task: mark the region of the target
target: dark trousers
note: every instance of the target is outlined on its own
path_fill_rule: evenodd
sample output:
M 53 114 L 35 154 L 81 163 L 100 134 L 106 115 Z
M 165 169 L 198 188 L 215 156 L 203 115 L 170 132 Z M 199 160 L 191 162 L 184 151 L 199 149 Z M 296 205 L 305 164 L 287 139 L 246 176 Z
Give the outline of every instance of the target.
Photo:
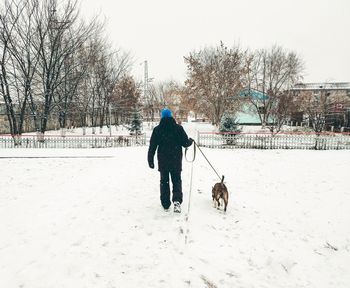
M 166 209 L 168 209 L 169 208 L 171 204 L 170 199 L 170 191 L 169 174 L 171 177 L 172 185 L 173 189 L 172 198 L 172 202 L 180 202 L 181 205 L 183 199 L 182 188 L 181 171 L 160 171 L 160 198 L 162 206 Z

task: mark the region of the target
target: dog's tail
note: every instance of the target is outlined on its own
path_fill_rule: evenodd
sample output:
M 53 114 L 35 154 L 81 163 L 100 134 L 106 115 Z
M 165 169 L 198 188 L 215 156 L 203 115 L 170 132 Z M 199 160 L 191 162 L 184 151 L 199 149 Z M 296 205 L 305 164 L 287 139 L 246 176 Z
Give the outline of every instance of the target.
M 221 184 L 223 184 L 224 179 L 224 175 L 223 175 L 221 180 Z

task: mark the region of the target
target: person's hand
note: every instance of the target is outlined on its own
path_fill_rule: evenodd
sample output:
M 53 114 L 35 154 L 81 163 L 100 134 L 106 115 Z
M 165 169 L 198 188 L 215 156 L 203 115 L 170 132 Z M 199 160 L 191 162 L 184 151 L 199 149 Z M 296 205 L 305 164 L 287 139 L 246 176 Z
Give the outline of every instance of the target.
M 154 169 L 154 163 L 149 163 L 149 167 L 152 169 Z
M 189 138 L 190 144 L 191 146 L 194 141 L 192 138 L 191 138 Z

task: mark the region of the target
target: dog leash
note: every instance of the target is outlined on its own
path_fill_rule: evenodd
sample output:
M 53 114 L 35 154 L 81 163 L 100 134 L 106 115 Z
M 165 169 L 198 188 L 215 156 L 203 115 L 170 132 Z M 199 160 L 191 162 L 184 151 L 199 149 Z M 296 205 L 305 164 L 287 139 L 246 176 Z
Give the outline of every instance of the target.
M 186 226 L 187 226 L 185 230 L 185 246 L 187 243 L 189 231 L 189 227 L 188 220 L 189 220 L 190 208 L 192 191 L 193 171 L 193 160 L 191 163 L 191 170 L 190 181 L 190 185 L 188 201 L 187 213 L 185 217 Z
M 192 187 L 193 167 L 193 162 L 195 161 L 196 157 L 196 149 L 197 147 L 210 166 L 216 174 L 220 180 L 220 182 L 223 182 L 224 176 L 223 174 L 220 178 L 220 176 L 216 170 L 206 156 L 199 146 L 196 142 L 197 141 L 193 140 L 194 146 L 193 158 L 192 160 L 188 160 L 187 154 L 188 150 L 188 146 L 185 150 L 185 157 L 186 161 L 192 164 L 191 169 L 190 189 L 190 191 L 191 193 Z M 190 201 L 189 202 L 190 204 Z
M 188 146 L 185 150 L 185 158 L 187 162 L 191 163 L 191 167 L 190 184 L 189 195 L 188 202 L 187 213 L 185 217 L 185 220 L 187 228 L 185 230 L 185 245 L 187 244 L 189 231 L 188 223 L 190 212 L 191 196 L 192 192 L 193 174 L 193 164 L 196 158 L 196 147 L 197 147 L 204 157 L 221 181 L 223 181 L 222 180 L 224 176 L 220 177 L 219 175 L 213 166 L 200 148 L 198 144 L 194 141 L 194 146 L 193 159 L 189 161 L 187 156 Z
M 220 176 L 211 163 L 201 149 L 198 144 L 194 141 L 193 140 L 194 144 L 194 155 L 192 160 L 188 160 L 187 157 L 187 152 L 188 148 L 185 149 L 185 158 L 187 162 L 193 163 L 196 157 L 196 147 L 197 147 L 204 157 L 213 170 L 216 174 L 220 180 L 221 181 L 223 176 L 220 177 Z
M 186 147 L 185 150 L 185 158 L 187 162 L 192 163 L 195 161 L 196 157 L 196 145 L 193 146 L 194 149 L 193 154 L 193 158 L 192 160 L 188 160 L 187 153 L 189 147 Z M 193 139 L 193 143 L 196 144 L 194 140 Z

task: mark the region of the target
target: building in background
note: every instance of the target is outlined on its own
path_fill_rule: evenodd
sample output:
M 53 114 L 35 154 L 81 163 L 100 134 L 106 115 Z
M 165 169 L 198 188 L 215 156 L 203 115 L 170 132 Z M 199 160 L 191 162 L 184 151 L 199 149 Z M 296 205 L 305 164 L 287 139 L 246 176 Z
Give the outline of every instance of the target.
M 295 106 L 299 108 L 298 111 L 293 112 L 291 116 L 291 123 L 302 123 L 310 125 L 310 114 L 313 113 L 317 114 L 318 113 L 324 115 L 325 129 L 329 131 L 350 131 L 350 82 L 326 82 L 324 83 L 300 83 L 295 85 L 291 90 L 295 95 L 294 100 L 297 102 Z
M 256 108 L 252 104 L 253 101 L 258 107 L 260 114 L 264 114 L 264 108 L 261 104 L 265 100 L 269 98 L 267 94 L 254 89 L 250 89 L 246 88 L 239 92 L 239 96 L 242 104 L 239 110 L 236 114 L 236 118 L 237 122 L 241 125 L 255 125 L 253 126 L 261 125 L 261 120 L 258 113 Z

